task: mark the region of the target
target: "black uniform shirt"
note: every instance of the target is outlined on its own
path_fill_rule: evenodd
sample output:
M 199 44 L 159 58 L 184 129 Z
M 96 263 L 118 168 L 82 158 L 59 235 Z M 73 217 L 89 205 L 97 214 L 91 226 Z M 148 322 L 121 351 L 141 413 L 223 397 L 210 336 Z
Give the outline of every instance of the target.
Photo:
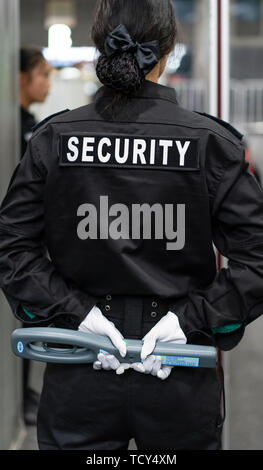
M 23 308 L 35 315 L 32 325 L 44 320 L 51 322 L 58 314 L 74 319 L 79 324 L 101 296 L 105 294 L 155 296 L 168 300 L 170 309 L 178 315 L 180 324 L 186 335 L 192 330 L 204 330 L 242 323 L 238 339 L 242 336 L 245 326 L 262 314 L 263 305 L 263 192 L 250 171 L 244 155 L 244 147 L 238 135 L 212 119 L 184 109 L 179 106 L 173 89 L 147 81 L 141 91 L 112 120 L 108 107 L 112 100 L 112 90 L 102 87 L 91 104 L 54 117 L 39 127 L 34 133 L 24 157 L 16 169 L 0 211 L 0 284 L 16 316 L 24 321 Z M 217 272 L 215 247 L 229 260 L 229 266 Z
M 23 156 L 26 150 L 27 145 L 33 133 L 33 127 L 37 124 L 34 115 L 29 112 L 22 107 L 20 107 L 20 112 L 21 132 L 21 157 Z

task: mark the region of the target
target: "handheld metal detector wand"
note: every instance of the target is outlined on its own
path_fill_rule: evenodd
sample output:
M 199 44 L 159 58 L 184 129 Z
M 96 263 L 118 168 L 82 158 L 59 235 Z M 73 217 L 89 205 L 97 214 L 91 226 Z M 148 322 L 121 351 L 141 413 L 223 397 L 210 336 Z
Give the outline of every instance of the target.
M 11 345 L 13 353 L 18 357 L 44 362 L 76 364 L 92 363 L 97 360 L 98 353 L 103 352 L 109 354 L 113 354 L 121 363 L 125 362 L 128 363 L 141 362 L 140 352 L 143 344 L 141 340 L 135 340 L 131 339 L 125 340 L 127 347 L 127 354 L 123 359 L 108 337 L 81 332 L 73 330 L 43 327 L 39 328 L 34 328 L 26 328 L 16 329 L 11 336 Z M 164 342 L 157 342 L 156 346 L 152 354 L 161 356 L 163 365 L 191 367 L 196 367 L 215 368 L 217 361 L 217 352 L 216 348 L 208 346 L 191 345 L 187 344 L 183 345 Z M 61 347 L 65 344 L 65 348 Z

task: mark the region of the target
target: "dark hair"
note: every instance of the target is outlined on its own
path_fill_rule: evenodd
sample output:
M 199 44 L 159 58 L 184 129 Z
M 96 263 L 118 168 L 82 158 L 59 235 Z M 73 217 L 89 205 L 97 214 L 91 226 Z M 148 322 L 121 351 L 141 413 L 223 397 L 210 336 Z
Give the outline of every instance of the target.
M 161 58 L 172 50 L 176 44 L 177 36 L 177 24 L 174 6 L 172 0 L 99 0 L 98 2 L 91 33 L 92 39 L 96 47 L 101 54 L 98 60 L 96 68 L 97 76 L 102 83 L 116 91 L 116 96 L 131 96 L 141 88 L 145 80 L 145 76 L 138 63 L 134 54 L 128 51 L 109 57 L 105 53 L 105 42 L 108 36 L 118 25 L 123 24 L 127 29 L 133 41 L 140 43 L 148 42 L 158 40 Z
M 36 47 L 22 47 L 20 50 L 20 72 L 30 73 L 39 63 L 45 60 L 41 49 Z

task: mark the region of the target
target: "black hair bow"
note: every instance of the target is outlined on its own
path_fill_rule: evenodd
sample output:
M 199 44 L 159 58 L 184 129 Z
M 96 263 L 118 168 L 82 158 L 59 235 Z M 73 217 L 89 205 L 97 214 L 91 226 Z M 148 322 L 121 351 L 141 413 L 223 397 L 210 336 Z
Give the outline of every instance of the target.
M 160 59 L 160 49 L 158 40 L 147 42 L 141 44 L 132 40 L 130 35 L 127 30 L 126 25 L 120 24 L 109 34 L 105 42 L 105 54 L 109 57 L 116 53 L 121 52 L 129 51 L 134 52 L 138 62 L 140 68 L 146 76 L 158 62 Z

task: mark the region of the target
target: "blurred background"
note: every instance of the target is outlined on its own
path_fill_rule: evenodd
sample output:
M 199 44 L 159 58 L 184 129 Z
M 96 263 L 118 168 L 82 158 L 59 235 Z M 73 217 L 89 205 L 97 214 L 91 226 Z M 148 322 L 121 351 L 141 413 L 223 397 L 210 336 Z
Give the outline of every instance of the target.
M 165 72 L 158 83 L 175 88 L 180 104 L 189 109 L 218 115 L 227 120 L 245 136 L 248 159 L 260 185 L 263 174 L 263 0 L 174 0 L 179 22 L 180 36 L 179 42 L 170 57 Z M 37 47 L 41 49 L 49 68 L 42 72 L 49 81 L 49 94 L 40 102 L 28 102 L 27 113 L 38 122 L 50 115 L 67 108 L 72 109 L 89 103 L 100 86 L 96 76 L 94 65 L 97 53 L 90 38 L 90 30 L 97 0 L 0 0 L 0 61 L 1 65 L 0 86 L 0 200 L 4 196 L 12 173 L 21 156 L 21 134 L 23 124 L 21 120 L 21 93 L 19 87 L 21 83 L 19 53 L 20 47 Z M 261 366 L 263 359 L 263 320 L 260 318 L 247 328 L 245 338 L 235 350 L 224 355 L 227 407 L 227 417 L 224 434 L 224 449 L 263 450 L 263 408 L 261 402 L 263 386 L 263 374 Z M 0 292 L 0 349 L 1 353 L 0 372 L 0 449 L 37 449 L 34 420 L 25 419 L 23 404 L 23 368 L 20 360 L 13 356 L 10 349 L 10 333 L 17 325 L 4 298 Z M 41 389 L 44 364 L 35 363 L 29 368 L 29 388 L 38 393 Z

